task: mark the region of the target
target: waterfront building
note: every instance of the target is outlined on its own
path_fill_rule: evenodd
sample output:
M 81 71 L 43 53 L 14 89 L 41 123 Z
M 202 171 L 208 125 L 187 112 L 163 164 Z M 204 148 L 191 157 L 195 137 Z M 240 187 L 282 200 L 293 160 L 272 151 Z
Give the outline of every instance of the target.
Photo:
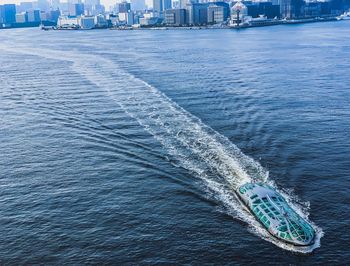
M 44 21 L 48 20 L 48 16 L 46 12 L 44 11 L 40 11 L 40 21 Z
M 188 24 L 193 25 L 202 25 L 207 24 L 207 17 L 208 13 L 207 9 L 209 5 L 208 3 L 189 3 L 191 4 L 187 4 L 186 8 L 187 12 Z
M 77 21 L 79 26 L 80 26 L 81 29 L 93 29 L 95 26 L 95 17 L 93 16 L 80 16 Z
M 218 23 L 226 22 L 229 16 L 229 4 L 228 4 L 224 2 L 212 2 L 214 3 L 210 3 L 208 7 L 207 21 L 209 24 Z
M 303 17 L 303 9 L 305 2 L 302 0 L 281 0 L 280 3 L 280 13 L 282 18 L 290 19 L 299 18 Z
M 130 10 L 127 14 L 126 19 L 126 24 L 130 26 L 134 24 L 134 12 Z
M 16 22 L 16 5 L 12 4 L 6 4 L 0 6 L 0 23 L 7 24 L 11 24 Z
M 95 27 L 98 28 L 107 28 L 108 26 L 108 22 L 105 16 L 101 14 L 99 14 L 95 16 Z
M 51 10 L 49 13 L 49 18 L 48 20 L 52 21 L 56 23 L 57 23 L 58 19 L 60 15 L 60 10 L 56 9 L 58 10 Z
M 16 16 L 16 23 L 26 23 L 28 21 L 27 12 L 20 12 L 22 13 L 17 13 Z
M 130 10 L 127 12 L 120 13 L 118 14 L 119 16 L 119 21 L 121 24 L 132 25 L 134 24 L 134 12 Z
M 142 18 L 141 16 L 139 19 L 139 22 L 141 26 L 151 26 L 158 25 L 162 23 L 163 19 L 156 16 L 154 16 L 156 15 L 152 12 L 148 13 L 145 13 Z
M 40 16 L 40 10 L 36 9 L 31 9 L 33 10 L 28 10 L 27 13 L 28 18 L 28 22 L 39 22 L 41 21 Z
M 168 25 L 178 26 L 182 26 L 187 24 L 186 13 L 186 9 L 169 9 L 165 11 L 165 23 Z
M 310 18 L 318 17 L 322 15 L 321 12 L 321 3 L 319 2 L 309 2 L 305 4 L 304 9 L 304 17 L 312 17 Z
M 245 4 L 247 7 L 248 11 L 248 15 L 252 17 L 252 18 L 256 18 L 262 15 L 265 16 L 270 19 L 277 17 L 278 19 L 280 16 L 280 7 L 281 6 L 272 4 L 272 2 L 261 2 L 255 3 L 249 2 L 251 3 L 245 3 Z
M 60 27 L 71 27 L 69 26 L 77 27 L 79 26 L 79 22 L 77 17 L 61 16 L 60 16 L 58 20 L 57 26 Z

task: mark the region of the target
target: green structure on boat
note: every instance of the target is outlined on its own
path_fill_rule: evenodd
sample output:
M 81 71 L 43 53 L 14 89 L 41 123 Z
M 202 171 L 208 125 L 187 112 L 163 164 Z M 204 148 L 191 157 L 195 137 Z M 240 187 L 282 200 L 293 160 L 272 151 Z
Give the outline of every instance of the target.
M 259 222 L 264 225 L 268 232 L 277 238 L 294 245 L 303 246 L 311 245 L 314 243 L 315 231 L 309 223 L 307 222 L 291 208 L 283 197 L 272 187 L 263 183 L 246 183 L 238 188 L 237 193 L 238 196 L 254 215 Z

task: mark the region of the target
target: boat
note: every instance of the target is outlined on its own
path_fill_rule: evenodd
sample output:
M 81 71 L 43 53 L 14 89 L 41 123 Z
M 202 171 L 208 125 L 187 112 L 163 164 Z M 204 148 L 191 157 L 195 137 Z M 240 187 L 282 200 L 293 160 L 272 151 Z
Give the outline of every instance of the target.
M 337 17 L 337 20 L 350 20 L 350 11 L 346 12 L 345 12 L 341 15 Z
M 269 233 L 276 238 L 283 241 L 296 246 L 308 246 L 314 244 L 315 235 L 315 231 L 312 226 L 293 210 L 281 194 L 277 192 L 274 188 L 264 183 L 245 183 L 237 188 L 236 193 L 239 198 L 260 223 L 264 226 Z

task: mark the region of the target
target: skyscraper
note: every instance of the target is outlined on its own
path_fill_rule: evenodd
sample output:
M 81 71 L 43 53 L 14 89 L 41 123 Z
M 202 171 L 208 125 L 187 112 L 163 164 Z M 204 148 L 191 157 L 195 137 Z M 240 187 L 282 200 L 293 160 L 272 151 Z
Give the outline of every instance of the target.
M 162 0 L 153 0 L 153 10 L 159 14 L 163 9 L 162 4 Z
M 129 3 L 125 1 L 123 2 L 118 4 L 118 12 L 121 13 L 126 13 L 131 10 L 131 6 L 130 3 Z
M 79 16 L 84 14 L 84 4 L 80 4 L 76 3 L 77 4 L 69 4 L 69 15 L 72 16 Z
M 168 10 L 166 9 L 171 9 L 172 7 L 172 5 L 171 0 L 153 0 L 153 10 L 159 14 L 162 15 L 163 11 Z
M 163 11 L 168 10 L 166 9 L 171 9 L 172 7 L 172 1 L 170 0 L 163 0 Z

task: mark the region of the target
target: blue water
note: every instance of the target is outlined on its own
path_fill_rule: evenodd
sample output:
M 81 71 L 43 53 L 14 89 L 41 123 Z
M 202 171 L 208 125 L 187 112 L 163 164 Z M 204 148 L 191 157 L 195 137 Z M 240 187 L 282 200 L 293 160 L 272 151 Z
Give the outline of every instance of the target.
M 350 42 L 350 23 L 346 21 L 240 30 L 108 31 L 41 31 L 37 29 L 0 30 L 0 264 L 57 264 L 108 263 L 128 265 L 143 264 L 244 264 L 255 263 L 328 265 L 345 264 L 350 260 L 350 82 Z M 317 241 L 311 248 L 297 248 L 283 244 L 271 237 L 237 201 L 232 190 L 240 184 L 254 180 L 262 180 L 271 184 L 283 194 L 298 213 L 313 224 L 317 231 Z

